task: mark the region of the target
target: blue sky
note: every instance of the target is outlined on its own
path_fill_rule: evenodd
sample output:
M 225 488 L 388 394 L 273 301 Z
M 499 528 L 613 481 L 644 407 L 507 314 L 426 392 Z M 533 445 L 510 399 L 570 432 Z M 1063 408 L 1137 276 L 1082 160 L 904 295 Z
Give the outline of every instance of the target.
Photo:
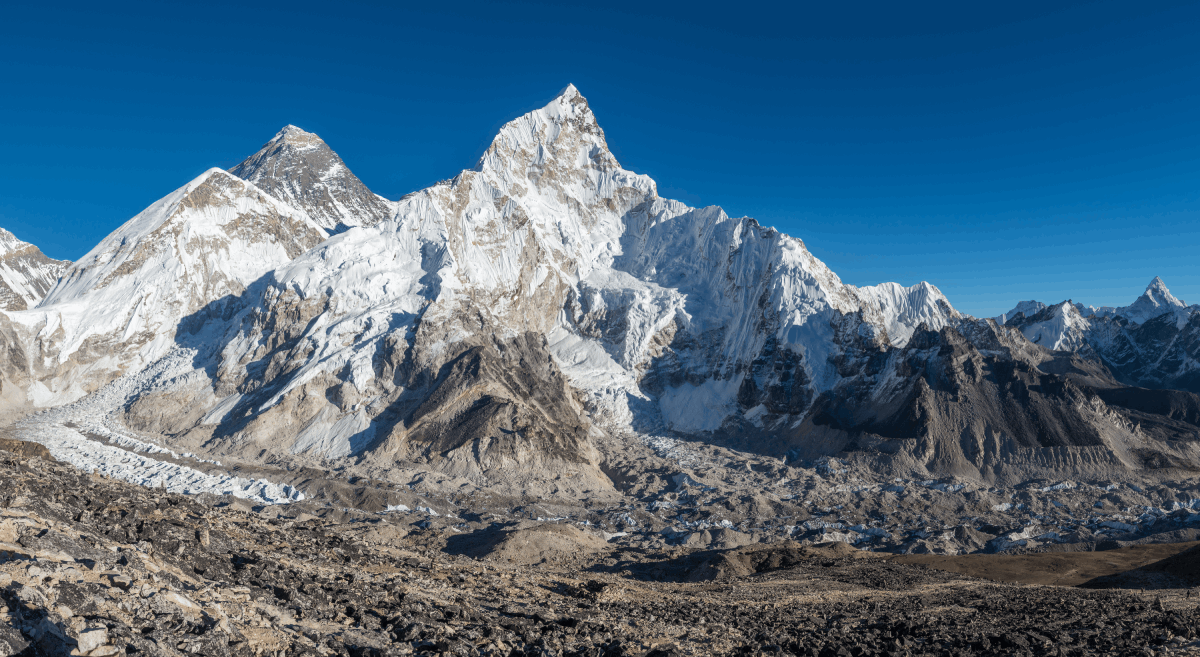
M 1200 47 L 1200 3 L 910 3 L 876 2 L 757 4 L 548 3 L 282 4 L 165 3 L 136 5 L 26 3 L 7 7 L 0 28 L 0 224 L 55 257 L 76 259 L 132 215 L 211 166 L 231 167 L 290 122 L 321 135 L 372 190 L 394 199 L 471 166 L 502 123 L 544 103 L 570 81 L 587 96 L 621 164 L 657 179 L 662 194 L 748 216 L 798 237 L 849 284 L 931 281 L 962 311 L 987 317 L 1028 298 L 1126 305 L 1158 274 L 1181 299 L 1200 303 Z

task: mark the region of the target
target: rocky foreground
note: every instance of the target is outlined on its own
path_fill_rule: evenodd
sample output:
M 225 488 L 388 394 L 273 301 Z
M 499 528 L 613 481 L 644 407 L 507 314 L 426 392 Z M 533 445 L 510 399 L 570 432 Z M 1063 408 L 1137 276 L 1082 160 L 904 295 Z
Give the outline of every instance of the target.
M 650 551 L 611 547 L 600 538 L 569 525 L 508 523 L 468 534 L 425 522 L 402 526 L 391 516 L 328 508 L 256 507 L 227 498 L 181 496 L 106 479 L 55 462 L 37 445 L 3 440 L 0 456 L 0 655 L 401 655 L 431 653 L 470 655 L 608 655 L 757 654 L 843 655 L 1182 654 L 1200 650 L 1200 618 L 1187 581 L 1168 574 L 1155 578 L 1157 590 L 1004 585 L 858 552 L 846 546 L 812 548 L 783 542 L 735 549 Z M 1188 564 L 1198 559 L 1194 550 L 1173 557 Z

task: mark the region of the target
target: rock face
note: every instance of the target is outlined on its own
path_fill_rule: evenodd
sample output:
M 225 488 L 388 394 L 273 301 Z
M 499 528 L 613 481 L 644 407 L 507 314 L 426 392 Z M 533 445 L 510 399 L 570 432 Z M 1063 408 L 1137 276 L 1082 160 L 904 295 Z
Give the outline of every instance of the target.
M 232 174 L 252 183 L 279 201 L 306 212 L 318 225 L 331 232 L 339 232 L 349 227 L 363 225 L 369 226 L 390 218 L 394 210 L 393 203 L 371 192 L 346 166 L 339 156 L 316 135 L 289 124 L 257 152 L 230 170 Z
M 22 241 L 6 230 L 0 228 L 0 310 L 23 310 L 36 306 L 56 282 L 71 262 L 51 259 L 44 255 L 36 246 Z

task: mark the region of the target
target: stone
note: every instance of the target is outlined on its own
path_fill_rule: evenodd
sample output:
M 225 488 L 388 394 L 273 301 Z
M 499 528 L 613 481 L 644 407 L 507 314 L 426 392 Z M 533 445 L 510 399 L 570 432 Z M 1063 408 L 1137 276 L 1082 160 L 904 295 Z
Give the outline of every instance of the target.
M 87 629 L 80 633 L 77 639 L 77 648 L 83 655 L 88 655 L 98 648 L 108 643 L 108 630 L 104 628 Z

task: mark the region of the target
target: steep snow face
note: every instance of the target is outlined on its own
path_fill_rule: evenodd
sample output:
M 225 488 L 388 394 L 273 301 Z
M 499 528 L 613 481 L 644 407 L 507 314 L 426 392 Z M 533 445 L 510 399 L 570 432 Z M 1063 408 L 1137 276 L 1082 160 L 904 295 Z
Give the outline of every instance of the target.
M 1023 334 L 1033 343 L 1051 350 L 1081 351 L 1088 345 L 1087 334 L 1091 327 L 1089 320 L 1082 317 L 1077 307 L 1068 300 L 1059 304 L 1048 307 L 1019 321 L 1019 326 Z
M 868 320 L 886 327 L 889 340 L 893 346 L 902 347 L 906 345 L 917 328 L 923 325 L 929 330 L 938 331 L 962 316 L 952 308 L 948 300 L 938 288 L 925 281 L 907 288 L 895 283 L 885 283 L 874 286 L 858 288 L 855 291 L 868 314 Z
M 281 204 L 252 185 L 219 169 L 211 169 L 126 222 L 70 268 L 35 309 L 7 315 L 14 325 L 33 336 L 25 343 L 39 355 L 31 360 L 34 379 L 39 367 L 61 373 L 67 364 L 83 365 L 78 372 L 93 371 L 96 379 L 57 373 L 41 383 L 51 388 L 44 401 L 66 401 L 121 371 L 145 365 L 169 351 L 181 320 L 194 313 L 220 311 L 213 304 L 241 292 L 252 282 L 326 238 L 326 233 L 302 212 Z
M 58 278 L 69 265 L 69 261 L 54 260 L 45 256 L 36 246 L 20 240 L 10 232 L 0 228 L 0 310 L 23 310 L 35 306 L 56 282 Z
M 634 397 L 653 402 L 641 410 L 687 430 L 713 430 L 753 401 L 755 391 L 787 398 L 772 413 L 802 412 L 805 402 L 840 379 L 848 353 L 903 345 L 921 323 L 936 330 L 959 318 L 939 290 L 925 283 L 908 288 L 893 284 L 862 288 L 845 285 L 799 241 L 745 218 L 731 218 L 718 207 L 696 208 L 658 197 L 654 180 L 620 168 L 584 97 L 571 85 L 548 105 L 505 124 L 473 170 L 400 199 L 393 219 L 341 234 L 275 272 L 253 308 L 241 314 L 219 356 L 220 391 L 234 408 L 253 386 L 239 373 L 266 368 L 268 397 L 253 400 L 258 413 L 266 413 L 298 389 L 309 384 L 337 388 L 330 407 L 319 411 L 293 448 L 333 456 L 355 453 L 379 438 L 379 413 L 392 413 L 467 347 L 535 334 L 546 336 L 552 357 L 573 385 L 589 393 L 603 415 L 625 427 L 634 420 L 627 401 Z M 756 377 L 749 393 L 743 379 Z
M 229 171 L 233 174 L 252 183 L 276 199 L 308 213 L 310 217 L 326 230 L 337 232 L 353 226 L 370 226 L 391 217 L 394 211 L 394 203 L 371 192 L 346 166 L 339 156 L 318 136 L 289 124 L 257 152 Z
M 1116 314 L 1137 324 L 1141 324 L 1165 314 L 1171 313 L 1176 315 L 1181 325 L 1187 321 L 1187 305 L 1172 295 L 1161 278 L 1156 276 L 1151 282 L 1142 296 L 1129 306 L 1117 310 Z

